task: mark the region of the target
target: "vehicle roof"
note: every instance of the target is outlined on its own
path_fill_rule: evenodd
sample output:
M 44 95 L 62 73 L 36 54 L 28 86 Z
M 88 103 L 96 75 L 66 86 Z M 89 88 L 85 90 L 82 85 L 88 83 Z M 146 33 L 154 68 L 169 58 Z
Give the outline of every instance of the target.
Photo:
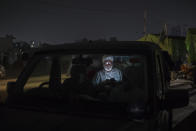
M 147 50 L 151 51 L 156 50 L 161 50 L 161 48 L 157 45 L 151 42 L 131 41 L 121 41 L 109 42 L 105 41 L 107 42 L 85 42 L 71 43 L 56 45 L 52 45 L 48 47 L 44 48 L 41 48 L 35 51 L 35 54 L 46 53 L 54 52 L 69 51 L 83 51 L 81 50 L 90 51 L 97 51 L 102 50 L 106 51 L 117 50 Z

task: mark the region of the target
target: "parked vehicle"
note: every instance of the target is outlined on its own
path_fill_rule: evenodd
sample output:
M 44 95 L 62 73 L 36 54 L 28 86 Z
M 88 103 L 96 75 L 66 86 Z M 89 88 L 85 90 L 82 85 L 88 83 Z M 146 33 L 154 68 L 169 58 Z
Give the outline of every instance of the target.
M 5 69 L 3 65 L 0 65 L 0 79 L 2 79 L 6 77 L 6 73 Z
M 1 129 L 6 130 L 63 130 L 114 131 L 122 131 L 126 130 L 139 131 L 166 131 L 171 130 L 172 116 L 172 109 L 182 107 L 188 105 L 189 99 L 188 94 L 188 90 L 175 90 L 169 88 L 169 74 L 166 58 L 160 48 L 156 44 L 146 42 L 125 41 L 127 42 L 76 43 L 52 46 L 44 49 L 38 50 L 29 60 L 24 69 L 15 82 L 8 82 L 7 89 L 8 96 L 5 103 L 0 106 L 1 125 Z M 105 55 L 113 56 L 113 67 L 118 68 L 122 73 L 122 80 L 108 79 L 100 84 L 94 86 L 93 81 L 98 71 L 103 70 L 102 62 Z

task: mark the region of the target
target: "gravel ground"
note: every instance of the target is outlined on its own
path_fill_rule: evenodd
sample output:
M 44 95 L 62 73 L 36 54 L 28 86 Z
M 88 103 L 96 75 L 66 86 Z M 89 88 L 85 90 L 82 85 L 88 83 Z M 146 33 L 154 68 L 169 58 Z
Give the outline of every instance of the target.
M 192 113 L 180 123 L 172 130 L 174 131 L 196 131 L 196 124 L 195 126 L 196 120 L 196 111 L 195 111 Z

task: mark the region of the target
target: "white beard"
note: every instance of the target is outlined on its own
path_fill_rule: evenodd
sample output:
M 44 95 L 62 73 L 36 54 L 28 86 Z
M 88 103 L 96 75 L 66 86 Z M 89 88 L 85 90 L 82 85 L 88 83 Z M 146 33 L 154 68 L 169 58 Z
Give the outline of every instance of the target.
M 106 71 L 108 72 L 112 70 L 112 66 L 108 68 L 104 66 L 105 71 Z

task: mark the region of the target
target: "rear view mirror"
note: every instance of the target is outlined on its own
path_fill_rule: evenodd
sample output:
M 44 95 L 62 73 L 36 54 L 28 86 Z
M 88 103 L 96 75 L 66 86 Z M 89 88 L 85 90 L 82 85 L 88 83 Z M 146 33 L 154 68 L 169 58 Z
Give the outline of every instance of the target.
M 189 94 L 187 89 L 169 89 L 166 93 L 164 104 L 165 108 L 167 109 L 171 109 L 183 107 L 188 105 L 189 103 Z
M 88 57 L 86 58 L 82 58 L 84 57 L 81 56 L 77 57 L 72 60 L 72 64 L 81 64 L 88 65 L 92 64 L 92 58 Z

